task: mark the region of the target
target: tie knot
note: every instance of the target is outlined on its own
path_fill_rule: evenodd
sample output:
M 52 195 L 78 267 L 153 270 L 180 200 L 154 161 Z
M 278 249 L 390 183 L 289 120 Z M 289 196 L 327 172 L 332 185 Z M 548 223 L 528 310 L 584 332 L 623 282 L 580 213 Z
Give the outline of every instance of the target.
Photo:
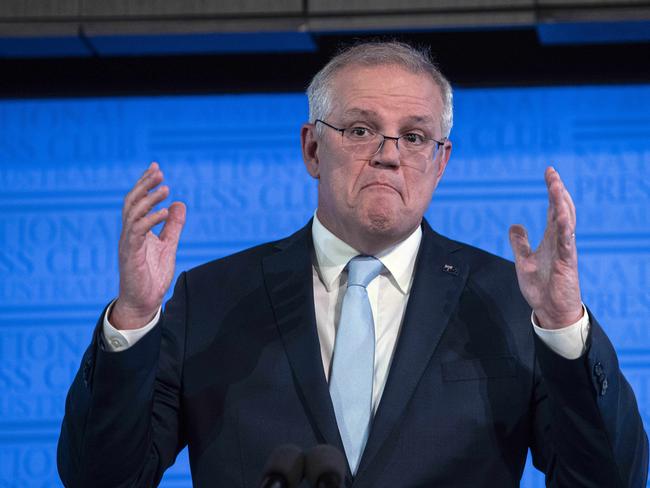
M 381 272 L 383 265 L 379 260 L 372 256 L 363 256 L 359 255 L 350 260 L 348 264 L 348 286 L 355 285 L 365 287 Z

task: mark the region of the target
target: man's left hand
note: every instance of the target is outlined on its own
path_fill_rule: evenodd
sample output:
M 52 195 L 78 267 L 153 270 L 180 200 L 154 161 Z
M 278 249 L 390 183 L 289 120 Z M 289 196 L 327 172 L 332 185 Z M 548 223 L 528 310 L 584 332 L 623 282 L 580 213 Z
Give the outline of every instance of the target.
M 517 277 L 522 294 L 532 308 L 540 326 L 549 329 L 559 329 L 577 322 L 583 315 L 578 273 L 575 237 L 576 216 L 574 204 L 557 171 L 549 166 L 545 173 L 549 202 L 546 227 L 542 241 L 536 251 L 532 251 L 529 243 L 526 229 L 521 225 L 511 225 L 509 232 L 510 242 L 514 253 Z

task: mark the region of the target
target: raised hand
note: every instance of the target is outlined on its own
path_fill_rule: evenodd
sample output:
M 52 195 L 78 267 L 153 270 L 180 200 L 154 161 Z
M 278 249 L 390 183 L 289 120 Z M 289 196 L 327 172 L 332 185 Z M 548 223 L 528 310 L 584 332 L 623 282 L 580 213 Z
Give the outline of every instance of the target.
M 540 326 L 550 329 L 559 329 L 575 323 L 581 318 L 583 313 L 578 275 L 577 251 L 575 240 L 576 212 L 572 199 L 554 168 L 548 167 L 545 173 L 549 202 L 546 228 L 542 241 L 536 251 L 531 250 L 526 230 L 522 225 L 511 225 L 509 233 L 510 241 L 515 257 L 515 264 L 519 284 L 522 294 L 533 310 Z
M 151 213 L 152 208 L 165 199 L 169 193 L 169 188 L 164 185 L 154 190 L 163 180 L 163 174 L 156 162 L 152 163 L 125 198 L 122 214 L 122 230 L 119 243 L 119 295 L 111 311 L 110 322 L 117 329 L 133 329 L 143 327 L 154 317 L 173 278 L 176 252 L 181 232 L 185 222 L 186 208 L 182 202 L 174 202 L 168 207 Z M 158 236 L 150 229 L 165 220 L 164 227 Z

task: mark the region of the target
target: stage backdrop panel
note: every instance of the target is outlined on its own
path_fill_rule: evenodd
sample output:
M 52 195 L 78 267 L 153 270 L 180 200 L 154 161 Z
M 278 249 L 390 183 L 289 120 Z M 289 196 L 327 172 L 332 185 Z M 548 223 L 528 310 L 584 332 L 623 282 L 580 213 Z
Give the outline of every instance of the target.
M 307 115 L 306 98 L 300 94 L 283 95 L 205 96 L 0 101 L 0 445 L 0 488 L 58 486 L 55 449 L 67 391 L 101 310 L 117 293 L 117 245 L 120 229 L 120 209 L 125 193 L 153 159 L 163 166 L 173 199 L 183 200 L 188 206 L 187 224 L 178 253 L 177 272 L 261 242 L 288 235 L 308 221 L 316 206 L 316 184 L 305 172 L 300 155 L 299 130 Z M 452 133 L 453 156 L 426 216 L 437 231 L 511 258 L 507 235 L 510 223 L 524 223 L 537 243 L 545 226 L 546 198 L 543 170 L 549 163 L 558 168 L 574 198 L 578 213 L 577 239 L 584 297 L 615 343 L 624 370 L 637 395 L 646 428 L 650 425 L 650 185 L 650 86 L 460 89 L 456 93 L 456 125 Z M 165 476 L 162 487 L 191 487 L 185 452 Z M 527 488 L 543 487 L 542 475 L 528 467 L 521 485 Z

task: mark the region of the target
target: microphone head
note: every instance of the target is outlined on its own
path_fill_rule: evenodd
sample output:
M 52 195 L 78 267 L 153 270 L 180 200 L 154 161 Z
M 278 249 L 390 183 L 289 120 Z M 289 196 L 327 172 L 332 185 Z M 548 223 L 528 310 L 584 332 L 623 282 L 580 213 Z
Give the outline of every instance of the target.
M 305 454 L 305 476 L 308 480 L 311 486 L 316 487 L 321 483 L 333 487 L 342 487 L 345 479 L 347 465 L 346 460 L 341 451 L 333 446 L 325 444 L 321 444 L 313 447 Z
M 273 450 L 268 459 L 264 470 L 262 478 L 265 479 L 272 477 L 278 477 L 286 479 L 288 488 L 297 488 L 304 476 L 304 457 L 302 449 L 292 444 L 285 444 L 277 447 Z

